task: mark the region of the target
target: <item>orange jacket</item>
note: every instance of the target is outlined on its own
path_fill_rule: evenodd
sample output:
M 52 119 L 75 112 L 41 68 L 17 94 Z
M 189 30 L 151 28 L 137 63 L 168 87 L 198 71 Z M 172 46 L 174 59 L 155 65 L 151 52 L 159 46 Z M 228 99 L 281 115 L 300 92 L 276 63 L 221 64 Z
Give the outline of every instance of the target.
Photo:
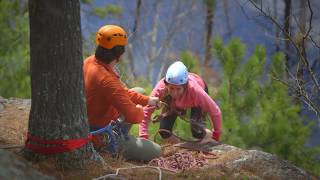
M 142 109 L 136 108 L 136 104 L 139 104 L 143 106 L 147 105 L 149 97 L 137 93 L 128 89 L 120 80 L 119 76 L 115 73 L 113 69 L 110 65 L 99 62 L 93 54 L 85 60 L 83 68 L 85 89 L 86 96 L 87 112 L 90 127 L 100 128 L 104 127 L 109 124 L 111 120 L 116 120 L 120 114 L 124 115 L 126 121 L 130 123 L 140 123 L 144 116 Z

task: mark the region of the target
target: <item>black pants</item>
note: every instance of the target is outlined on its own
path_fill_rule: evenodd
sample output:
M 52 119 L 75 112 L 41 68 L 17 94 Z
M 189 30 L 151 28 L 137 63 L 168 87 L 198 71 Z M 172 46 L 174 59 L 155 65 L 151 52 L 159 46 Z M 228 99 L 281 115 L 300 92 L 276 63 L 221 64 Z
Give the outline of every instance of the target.
M 191 107 L 191 115 L 190 119 L 191 127 L 192 136 L 198 139 L 202 139 L 205 135 L 204 126 L 204 113 L 200 107 Z M 161 137 L 165 139 L 170 137 L 172 130 L 175 122 L 178 115 L 175 113 L 173 113 L 163 118 L 160 122 L 159 135 L 160 133 Z M 205 87 L 205 91 L 208 95 L 208 88 L 206 84 Z

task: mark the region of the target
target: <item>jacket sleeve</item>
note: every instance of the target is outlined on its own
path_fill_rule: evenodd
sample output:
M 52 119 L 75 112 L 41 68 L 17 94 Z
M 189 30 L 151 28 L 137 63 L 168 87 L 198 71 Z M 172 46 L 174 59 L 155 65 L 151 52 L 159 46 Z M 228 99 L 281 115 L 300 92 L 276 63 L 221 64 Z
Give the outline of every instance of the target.
M 135 103 L 130 100 L 129 94 L 126 87 L 121 83 L 119 79 L 113 78 L 106 78 L 102 81 L 102 85 L 104 89 L 106 94 L 110 95 L 110 99 L 111 103 L 119 112 L 120 113 L 124 115 L 126 121 L 130 123 L 139 123 L 142 121 L 143 117 L 143 110 L 139 108 L 137 108 Z
M 144 113 L 144 117 L 142 121 L 139 125 L 139 136 L 142 137 L 148 138 L 148 127 L 150 120 L 151 116 L 155 109 L 156 108 L 149 105 L 148 105 L 143 108 Z M 159 81 L 153 90 L 150 96 L 156 97 L 160 97 L 164 92 L 165 88 L 165 83 L 164 85 L 163 79 Z
M 220 135 L 222 131 L 222 118 L 221 111 L 219 107 L 211 97 L 201 88 L 196 88 L 194 93 L 196 96 L 195 98 L 197 106 L 200 106 L 203 111 L 208 112 L 210 116 L 212 127 L 213 125 L 213 129 L 212 131 L 216 134 Z
M 149 97 L 136 92 L 132 90 L 129 89 L 127 90 L 130 98 L 132 102 L 136 103 L 134 104 L 139 104 L 143 106 L 146 106 L 148 103 Z

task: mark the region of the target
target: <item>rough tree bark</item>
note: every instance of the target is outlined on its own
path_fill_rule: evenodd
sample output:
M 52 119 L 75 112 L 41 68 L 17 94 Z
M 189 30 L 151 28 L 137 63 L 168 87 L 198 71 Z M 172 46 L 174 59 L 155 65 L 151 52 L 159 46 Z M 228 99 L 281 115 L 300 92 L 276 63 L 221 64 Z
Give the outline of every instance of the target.
M 63 140 L 72 139 L 87 138 L 89 130 L 87 120 L 83 86 L 83 82 L 82 67 L 83 63 L 82 58 L 82 48 L 80 18 L 80 5 L 78 0 L 29 0 L 30 36 L 32 99 L 31 110 L 29 118 L 29 132 L 33 135 L 46 140 L 63 139 Z M 84 161 L 79 161 L 79 159 L 86 161 L 87 153 L 91 151 L 91 142 L 83 147 L 74 151 L 57 155 L 59 162 L 72 168 L 76 164 L 82 165 Z M 38 157 L 37 154 L 26 150 L 26 156 L 30 158 Z

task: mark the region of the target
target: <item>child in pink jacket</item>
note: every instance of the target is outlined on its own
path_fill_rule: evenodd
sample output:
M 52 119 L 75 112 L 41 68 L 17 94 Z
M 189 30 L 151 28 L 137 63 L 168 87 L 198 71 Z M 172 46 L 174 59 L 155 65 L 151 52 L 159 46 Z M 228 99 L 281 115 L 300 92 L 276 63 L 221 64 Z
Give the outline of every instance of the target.
M 219 141 L 221 133 L 221 112 L 218 106 L 208 94 L 208 89 L 204 81 L 197 75 L 193 73 L 189 73 L 185 65 L 181 62 L 177 61 L 168 68 L 165 78 L 161 79 L 153 90 L 150 96 L 159 97 L 162 102 L 164 97 L 171 99 L 169 106 L 176 110 L 161 119 L 159 133 L 167 142 L 175 143 L 179 142 L 177 138 L 171 135 L 172 129 L 179 112 L 184 112 L 189 108 L 191 108 L 191 117 L 190 119 L 192 136 L 198 139 L 202 139 L 202 142 L 207 142 L 213 139 Z M 149 106 L 144 107 L 144 118 L 139 126 L 139 136 L 148 139 L 148 126 L 151 116 L 155 109 L 155 107 Z M 213 127 L 212 131 L 204 127 L 204 113 L 206 112 L 210 115 L 211 123 Z

